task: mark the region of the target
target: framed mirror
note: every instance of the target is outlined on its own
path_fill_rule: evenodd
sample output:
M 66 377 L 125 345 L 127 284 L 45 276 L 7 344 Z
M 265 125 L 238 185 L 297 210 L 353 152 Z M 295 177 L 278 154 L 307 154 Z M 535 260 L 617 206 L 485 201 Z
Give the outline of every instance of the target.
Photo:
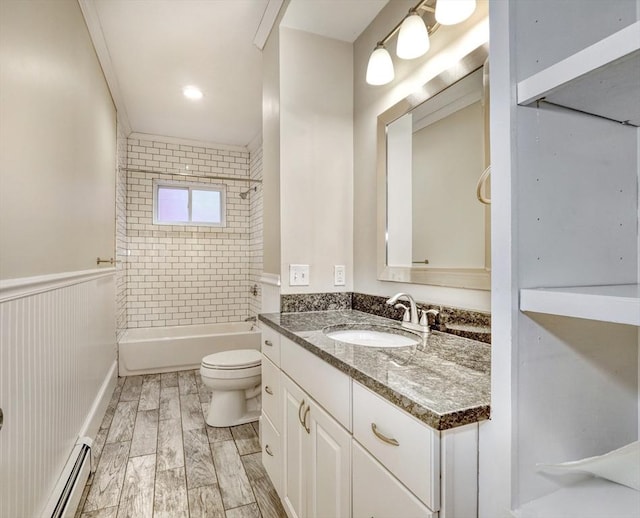
M 419 90 L 379 115 L 377 131 L 378 145 L 378 280 L 425 284 L 484 290 L 490 290 L 490 206 L 480 202 L 488 186 L 479 186 L 480 177 L 489 164 L 488 43 L 473 51 L 455 65 L 431 80 Z

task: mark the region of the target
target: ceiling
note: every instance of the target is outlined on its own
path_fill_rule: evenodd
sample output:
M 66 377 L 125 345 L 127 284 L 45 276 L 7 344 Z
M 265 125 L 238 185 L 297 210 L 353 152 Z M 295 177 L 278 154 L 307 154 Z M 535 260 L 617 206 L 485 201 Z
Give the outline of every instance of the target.
M 246 146 L 261 133 L 262 103 L 262 62 L 260 50 L 276 15 L 283 0 L 81 0 L 82 9 L 121 119 L 130 131 L 235 146 Z M 349 42 L 353 42 L 389 0 L 291 0 L 282 25 Z M 196 85 L 203 91 L 205 97 L 198 101 L 187 100 L 182 93 L 183 86 Z

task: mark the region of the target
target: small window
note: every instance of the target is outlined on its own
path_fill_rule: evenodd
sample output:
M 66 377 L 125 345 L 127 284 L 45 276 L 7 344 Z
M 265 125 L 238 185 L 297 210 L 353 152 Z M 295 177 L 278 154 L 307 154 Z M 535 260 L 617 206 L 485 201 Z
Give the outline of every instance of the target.
M 179 225 L 226 226 L 225 207 L 226 189 L 224 185 L 208 185 L 185 183 L 154 182 L 153 215 L 153 224 Z

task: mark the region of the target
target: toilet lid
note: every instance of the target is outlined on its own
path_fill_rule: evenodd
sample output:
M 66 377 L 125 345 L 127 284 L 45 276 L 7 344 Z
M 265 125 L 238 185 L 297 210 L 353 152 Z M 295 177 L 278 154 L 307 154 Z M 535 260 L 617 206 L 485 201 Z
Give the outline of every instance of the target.
M 201 365 L 219 369 L 240 369 L 254 367 L 261 364 L 261 355 L 260 351 L 253 349 L 239 349 L 220 352 L 209 355 L 203 358 Z

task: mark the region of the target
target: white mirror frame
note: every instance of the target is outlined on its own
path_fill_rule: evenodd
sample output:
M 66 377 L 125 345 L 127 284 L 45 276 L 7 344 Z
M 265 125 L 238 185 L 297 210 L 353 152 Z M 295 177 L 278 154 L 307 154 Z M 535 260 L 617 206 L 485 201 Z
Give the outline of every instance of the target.
M 491 286 L 490 268 L 471 269 L 455 268 L 433 268 L 420 266 L 406 267 L 388 266 L 387 261 L 387 125 L 410 111 L 428 99 L 434 96 L 483 65 L 489 56 L 488 42 L 471 52 L 453 66 L 432 79 L 421 88 L 378 116 L 377 129 L 377 246 L 378 280 L 484 290 L 490 290 Z

